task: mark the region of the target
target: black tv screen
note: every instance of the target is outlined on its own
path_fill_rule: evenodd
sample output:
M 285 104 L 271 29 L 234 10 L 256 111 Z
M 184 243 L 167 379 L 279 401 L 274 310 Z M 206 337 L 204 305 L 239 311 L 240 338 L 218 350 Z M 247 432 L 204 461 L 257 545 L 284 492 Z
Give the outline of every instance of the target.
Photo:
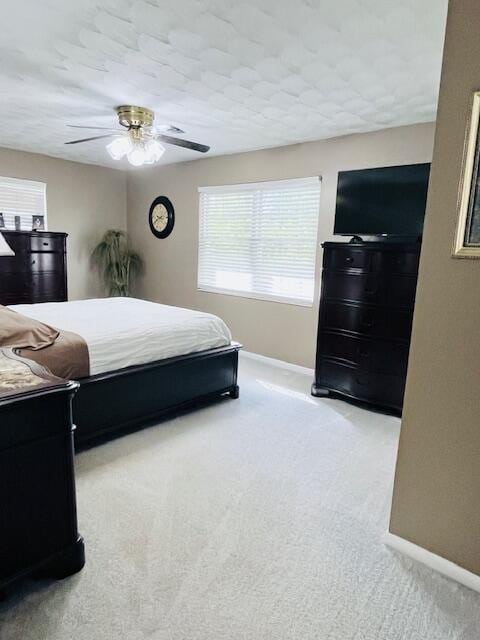
M 376 236 L 390 235 L 395 236 L 417 237 L 422 235 L 430 169 L 430 163 L 338 172 L 338 180 L 334 234 L 341 235 Z

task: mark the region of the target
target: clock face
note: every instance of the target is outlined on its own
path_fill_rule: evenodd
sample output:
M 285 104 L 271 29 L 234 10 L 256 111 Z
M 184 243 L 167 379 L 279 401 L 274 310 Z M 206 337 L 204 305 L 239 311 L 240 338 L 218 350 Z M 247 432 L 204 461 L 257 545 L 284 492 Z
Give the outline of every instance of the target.
M 164 204 L 157 204 L 154 208 L 152 214 L 152 223 L 154 228 L 159 232 L 163 232 L 167 226 L 169 217 L 168 212 Z
M 174 225 L 174 209 L 170 200 L 164 196 L 158 196 L 152 203 L 149 210 L 149 224 L 151 232 L 158 238 L 165 238 L 169 236 L 173 229 Z

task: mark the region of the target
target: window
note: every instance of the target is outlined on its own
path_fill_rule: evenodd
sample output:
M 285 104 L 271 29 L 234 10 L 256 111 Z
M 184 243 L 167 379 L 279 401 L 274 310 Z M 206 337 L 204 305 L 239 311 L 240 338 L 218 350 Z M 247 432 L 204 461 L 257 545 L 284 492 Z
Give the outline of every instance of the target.
M 0 228 L 11 229 L 32 230 L 32 228 L 47 228 L 46 219 L 47 215 L 46 206 L 46 184 L 41 182 L 4 177 L 0 177 Z
M 309 306 L 313 305 L 320 190 L 320 178 L 309 178 L 217 187 L 200 188 L 200 221 L 199 246 L 198 286 L 200 290 Z

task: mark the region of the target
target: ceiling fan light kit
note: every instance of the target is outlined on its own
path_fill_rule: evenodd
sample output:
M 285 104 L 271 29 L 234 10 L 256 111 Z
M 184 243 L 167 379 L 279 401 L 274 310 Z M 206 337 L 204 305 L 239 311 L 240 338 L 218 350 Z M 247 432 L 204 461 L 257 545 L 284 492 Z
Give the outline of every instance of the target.
M 159 131 L 166 131 L 176 133 L 184 133 L 177 127 L 172 126 L 155 129 L 153 125 L 155 116 L 152 110 L 142 107 L 127 105 L 123 105 L 116 108 L 119 124 L 128 131 L 123 132 L 119 130 L 110 134 L 98 136 L 67 142 L 66 144 L 76 144 L 104 138 L 114 138 L 105 148 L 113 160 L 120 160 L 126 156 L 129 163 L 134 166 L 140 166 L 144 164 L 152 164 L 159 161 L 166 149 L 159 141 L 204 153 L 210 150 L 208 146 L 163 134 Z M 75 125 L 71 125 L 77 128 L 92 128 Z
M 124 136 L 122 137 L 116 137 L 112 142 L 108 144 L 106 148 L 110 156 L 115 160 L 120 160 L 126 156 L 130 164 L 134 166 L 140 166 L 144 164 L 152 164 L 159 161 L 166 149 L 157 141 L 152 138 L 146 141 L 142 140 L 132 140 L 130 137 Z

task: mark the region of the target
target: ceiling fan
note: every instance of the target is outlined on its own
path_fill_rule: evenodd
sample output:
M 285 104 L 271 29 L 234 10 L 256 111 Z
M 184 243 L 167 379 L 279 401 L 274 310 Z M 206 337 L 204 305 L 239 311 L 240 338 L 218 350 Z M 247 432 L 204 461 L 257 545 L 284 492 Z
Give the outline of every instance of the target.
M 126 130 L 104 127 L 94 127 L 78 125 L 68 125 L 74 128 L 96 129 L 110 131 L 110 133 L 66 142 L 65 144 L 76 144 L 101 139 L 113 138 L 106 148 L 111 157 L 116 161 L 126 156 L 130 164 L 137 166 L 145 164 L 152 164 L 160 160 L 165 150 L 161 142 L 190 149 L 202 153 L 207 153 L 211 147 L 168 135 L 170 133 L 183 134 L 182 130 L 175 126 L 154 127 L 153 123 L 155 116 L 154 112 L 147 108 L 129 105 L 123 105 L 116 108 L 119 124 Z

